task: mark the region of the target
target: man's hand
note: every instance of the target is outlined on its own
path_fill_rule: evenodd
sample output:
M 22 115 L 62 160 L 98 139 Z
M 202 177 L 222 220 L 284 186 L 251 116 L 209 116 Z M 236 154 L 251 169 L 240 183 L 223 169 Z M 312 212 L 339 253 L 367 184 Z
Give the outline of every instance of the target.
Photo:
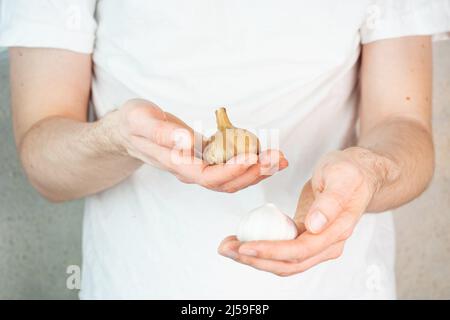
M 330 153 L 321 160 L 315 170 L 311 180 L 305 185 L 300 196 L 294 220 L 299 228 L 300 234 L 296 239 L 287 241 L 256 241 L 241 243 L 233 236 L 226 238 L 219 247 L 219 253 L 247 265 L 282 276 L 287 276 L 302 272 L 322 262 L 339 257 L 343 252 L 345 242 L 351 235 L 360 217 L 366 210 L 374 194 L 385 185 L 393 183 L 398 177 L 398 169 L 392 160 L 362 148 L 355 147 L 344 150 Z
M 87 122 L 92 68 L 92 56 L 65 50 L 45 48 L 11 48 L 10 52 L 11 98 L 16 144 L 24 170 L 30 182 L 42 196 L 53 202 L 60 202 L 84 197 L 110 188 L 127 178 L 145 162 L 169 171 L 186 183 L 195 183 L 216 191 L 234 192 L 256 183 L 288 165 L 280 151 L 272 150 L 262 152 L 259 156 L 239 157 L 224 165 L 208 166 L 193 155 L 193 131 L 179 119 L 145 100 L 131 100 L 117 110 L 94 122 Z
M 104 118 L 105 126 L 110 128 L 112 144 L 116 147 L 116 151 L 129 155 L 146 163 L 170 172 L 184 183 L 194 183 L 213 190 L 223 192 L 235 192 L 254 184 L 268 177 L 268 173 L 272 174 L 287 167 L 288 164 L 282 153 L 276 150 L 269 150 L 262 152 L 259 156 L 252 154 L 240 155 L 230 160 L 225 164 L 211 166 L 195 156 L 196 150 L 201 149 L 204 139 L 200 134 L 196 133 L 185 123 L 173 115 L 162 110 L 154 104 L 145 100 L 134 99 L 129 101 L 117 111 L 111 113 Z
M 434 166 L 434 154 L 431 130 L 431 42 L 429 36 L 417 36 L 377 41 L 363 46 L 362 63 L 360 76 L 361 82 L 360 128 L 358 146 L 329 154 L 320 161 L 313 174 L 311 181 L 305 185 L 298 204 L 295 220 L 301 233 L 294 241 L 258 241 L 242 244 L 234 237 L 227 237 L 219 247 L 219 252 L 242 263 L 280 275 L 289 275 L 301 272 L 321 262 L 339 257 L 343 251 L 345 241 L 351 235 L 356 224 L 364 212 L 381 212 L 395 208 L 413 199 L 425 190 L 432 177 Z

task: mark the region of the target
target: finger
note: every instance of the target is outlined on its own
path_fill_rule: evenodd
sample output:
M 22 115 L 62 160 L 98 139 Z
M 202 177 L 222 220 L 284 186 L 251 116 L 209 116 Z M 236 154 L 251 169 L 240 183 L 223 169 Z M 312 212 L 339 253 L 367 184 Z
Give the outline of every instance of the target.
M 286 262 L 269 260 L 257 258 L 249 256 L 240 255 L 238 252 L 239 247 L 242 243 L 237 240 L 236 236 L 229 236 L 223 240 L 218 249 L 218 253 L 226 257 L 234 260 L 240 263 L 245 264 L 260 270 L 275 273 L 292 268 L 292 263 Z
M 273 164 L 272 162 L 268 162 L 271 164 L 267 164 L 267 161 L 264 165 L 264 160 L 261 159 L 261 157 L 259 158 L 260 166 L 259 170 L 260 170 L 258 178 L 249 185 L 254 185 L 267 178 L 279 171 L 283 170 L 289 166 L 289 162 L 288 161 L 280 151 L 275 151 L 280 153 L 280 156 L 278 160 L 278 164 L 274 165 Z M 272 150 L 267 150 L 270 151 L 274 151 Z
M 165 112 L 165 119 L 168 121 L 178 125 L 180 127 L 192 130 L 186 123 L 171 113 L 167 112 Z
M 143 160 L 166 170 L 174 174 L 181 181 L 187 183 L 197 183 L 207 188 L 215 190 L 221 185 L 228 181 L 236 178 L 243 174 L 251 166 L 257 161 L 257 156 L 250 154 L 237 156 L 232 163 L 221 164 L 212 166 L 208 165 L 200 159 L 193 157 L 190 153 L 186 154 L 183 150 L 171 149 L 162 146 L 151 142 L 147 139 L 142 137 L 135 136 L 131 138 L 133 144 L 140 152 L 139 158 L 145 157 Z
M 228 182 L 235 179 L 245 173 L 247 169 L 257 162 L 257 156 L 253 154 L 241 154 L 232 159 L 228 162 L 224 164 L 210 165 L 205 165 L 198 171 L 194 173 L 195 178 L 198 183 L 199 184 L 211 189 L 215 189 Z
M 341 213 L 345 211 L 346 207 L 346 200 L 339 195 L 335 193 L 331 192 L 325 192 L 318 195 L 315 200 L 310 209 L 305 219 L 305 225 L 308 231 L 315 234 L 319 233 L 323 230 L 338 217 Z
M 313 177 L 313 188 L 321 191 L 316 191 L 315 196 L 315 200 L 309 210 L 305 220 L 305 225 L 308 231 L 312 233 L 319 233 L 329 226 L 340 214 L 348 209 L 348 203 L 353 197 L 355 192 L 362 182 L 363 178 L 360 171 L 353 165 L 344 161 L 324 165 Z
M 338 258 L 342 254 L 344 242 L 340 242 L 333 245 L 316 255 L 302 262 L 298 263 L 286 261 L 278 261 L 238 255 L 233 259 L 236 261 L 248 265 L 262 271 L 270 272 L 280 276 L 289 276 L 303 272 L 322 262 Z
M 254 183 L 260 176 L 259 175 L 259 166 L 260 165 L 256 164 L 250 167 L 241 175 L 232 180 L 225 183 L 220 186 L 220 189 L 225 192 L 232 193 L 238 191 L 247 187 Z
M 220 244 L 218 248 L 218 253 L 229 258 L 235 259 L 237 257 L 238 253 L 238 249 L 241 243 L 240 242 L 237 238 L 237 237 L 233 235 L 225 238 Z
M 228 182 L 219 187 L 226 192 L 234 192 L 245 188 L 252 185 L 256 184 L 265 179 L 269 177 L 268 175 L 261 175 L 261 169 L 262 163 L 257 164 L 253 165 L 243 174 L 235 179 Z M 288 164 L 287 160 L 283 158 L 280 158 L 280 163 L 275 164 L 269 164 L 269 166 L 274 166 L 278 172 L 286 168 Z
M 297 264 L 296 273 L 305 271 L 323 262 L 339 258 L 343 254 L 345 243 L 345 239 L 332 245 L 316 255 L 309 258 Z
M 344 241 L 341 241 L 332 245 L 316 255 L 301 262 L 296 262 L 272 260 L 259 258 L 250 256 L 242 255 L 237 252 L 236 247 L 239 246 L 239 242 L 233 237 L 227 237 L 224 247 L 219 253 L 236 261 L 243 264 L 248 265 L 259 270 L 273 273 L 280 276 L 288 276 L 303 272 L 318 264 L 329 260 L 338 258 L 342 254 L 344 246 Z
M 187 160 L 185 160 L 184 151 L 174 149 L 170 149 L 151 142 L 147 139 L 142 137 L 136 136 L 132 136 L 130 140 L 135 150 L 131 151 L 131 155 L 142 160 L 143 161 L 159 168 L 162 168 L 173 173 L 177 173 L 176 168 L 178 163 L 187 163 Z M 189 155 L 189 159 L 191 158 Z
M 279 171 L 281 166 L 285 167 L 289 166 L 287 160 L 282 152 L 278 150 L 269 149 L 264 151 L 259 154 L 260 172 L 259 174 L 262 175 L 269 176 L 274 174 Z
M 130 108 L 127 114 L 127 118 L 132 136 L 136 136 L 148 138 L 152 142 L 159 145 L 171 148 L 177 147 L 180 149 L 190 149 L 193 145 L 193 130 L 182 121 L 170 114 L 166 114 L 156 105 L 144 100 L 133 100 L 127 103 L 127 108 Z
M 187 183 L 195 183 L 210 189 L 220 191 L 218 189 L 222 184 L 239 176 L 245 172 L 251 165 L 257 161 L 256 155 L 239 155 L 243 160 L 238 159 L 235 163 L 230 164 L 228 163 L 211 166 L 199 159 L 187 154 L 183 150 L 169 149 L 150 143 L 149 145 L 144 146 L 146 151 L 151 154 L 157 161 L 162 163 L 168 171 L 172 172 L 180 181 Z
M 256 160 L 254 155 L 246 156 L 247 161 L 238 159 L 236 164 L 227 164 L 209 165 L 200 159 L 190 155 L 186 155 L 178 150 L 172 149 L 168 156 L 165 152 L 157 158 L 165 163 L 170 170 L 176 175 L 179 180 L 186 183 L 195 183 L 212 190 L 222 191 L 218 188 L 223 184 L 239 176 L 245 172 Z
M 144 137 L 148 139 L 152 142 L 161 146 L 169 148 L 186 149 L 192 149 L 194 142 L 193 132 L 185 128 L 181 127 L 177 124 L 166 121 L 154 119 L 143 119 L 140 121 L 145 122 L 145 128 L 142 127 L 136 128 L 131 132 L 134 135 Z
M 193 144 L 195 153 L 195 157 L 202 158 L 202 150 L 204 149 L 207 142 L 207 138 L 206 138 L 199 132 L 195 131 L 184 122 L 180 119 L 174 115 L 168 112 L 165 112 L 166 117 L 167 121 L 174 123 L 185 129 L 189 130 L 194 139 L 193 138 L 194 143 Z
M 149 117 L 155 119 L 166 120 L 167 117 L 164 111 L 160 107 L 153 103 L 149 101 L 142 99 L 131 99 L 125 103 L 124 108 L 128 116 L 128 120 L 130 124 L 134 124 L 134 121 L 140 119 Z
M 236 236 L 229 236 L 223 240 L 218 249 L 218 253 L 224 256 L 232 259 L 236 261 L 253 267 L 260 270 L 274 273 L 279 270 L 292 269 L 292 263 L 288 262 L 277 261 L 257 258 L 249 256 L 241 255 L 238 252 L 239 247 L 242 243 L 237 240 Z
M 350 214 L 345 214 L 340 217 L 328 228 L 323 232 L 319 234 L 314 234 L 307 232 L 303 233 L 294 240 L 270 241 L 258 241 L 246 242 L 239 247 L 239 254 L 247 255 L 265 259 L 285 261 L 303 261 L 319 253 L 335 243 L 344 240 L 349 237 L 358 219 Z
M 240 263 L 247 265 L 261 271 L 265 271 L 281 276 L 286 276 L 291 275 L 297 272 L 297 265 L 291 262 L 279 261 L 257 258 L 238 254 L 233 260 Z

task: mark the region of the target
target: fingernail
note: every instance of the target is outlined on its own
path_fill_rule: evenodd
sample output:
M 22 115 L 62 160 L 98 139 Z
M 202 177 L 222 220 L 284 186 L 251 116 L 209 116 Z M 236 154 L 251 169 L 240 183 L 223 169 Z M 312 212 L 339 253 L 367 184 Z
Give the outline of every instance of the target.
M 321 231 L 326 224 L 327 223 L 327 219 L 325 215 L 319 211 L 316 211 L 312 213 L 309 220 L 309 225 L 310 231 L 314 232 L 318 232 Z
M 226 251 L 221 254 L 229 258 L 234 260 L 235 259 L 237 258 L 237 253 L 234 251 L 229 250 L 231 251 Z
M 253 249 L 247 248 L 240 248 L 239 251 L 240 254 L 248 256 L 257 256 L 257 251 Z

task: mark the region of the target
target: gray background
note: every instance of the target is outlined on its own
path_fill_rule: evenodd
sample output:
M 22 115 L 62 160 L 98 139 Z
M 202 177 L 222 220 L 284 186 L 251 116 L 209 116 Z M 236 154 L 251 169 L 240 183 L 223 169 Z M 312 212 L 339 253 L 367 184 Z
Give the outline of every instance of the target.
M 10 119 L 7 61 L 5 54 L 0 54 L 0 299 L 73 299 L 77 298 L 77 291 L 66 289 L 66 269 L 68 265 L 79 265 L 81 261 L 81 228 L 83 203 L 79 201 L 58 205 L 45 203 L 27 183 L 21 171 L 14 148 Z M 425 194 L 411 203 L 397 210 L 395 217 L 397 238 L 397 282 L 399 298 L 443 298 L 450 299 L 450 50 L 450 41 L 435 43 L 434 58 L 434 126 L 437 161 L 435 177 L 432 184 Z

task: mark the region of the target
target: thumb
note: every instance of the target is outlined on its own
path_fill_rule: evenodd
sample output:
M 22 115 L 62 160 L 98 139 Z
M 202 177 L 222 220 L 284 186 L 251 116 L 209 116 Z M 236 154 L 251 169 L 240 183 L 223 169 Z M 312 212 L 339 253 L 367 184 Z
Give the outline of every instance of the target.
M 341 214 L 347 209 L 348 203 L 355 191 L 361 183 L 361 177 L 358 169 L 349 164 L 336 163 L 327 166 L 325 170 L 319 170 L 313 179 L 313 190 L 316 190 L 315 195 L 315 199 L 309 210 L 305 220 L 305 225 L 308 231 L 312 233 L 319 233 L 323 230 Z M 316 187 L 316 185 L 322 188 Z
M 154 143 L 161 146 L 168 148 L 172 148 L 180 150 L 188 150 L 192 149 L 193 143 L 193 135 L 191 131 L 174 123 L 167 121 L 155 119 L 148 119 L 147 126 L 149 127 L 141 134 L 150 140 Z
M 325 191 L 319 194 L 318 194 L 307 215 L 305 219 L 305 226 L 307 230 L 314 234 L 319 233 L 323 230 L 333 221 L 340 215 L 343 210 L 342 203 L 341 205 L 342 200 L 338 198 L 336 194 L 329 192 Z
M 170 113 L 165 112 L 154 103 L 140 99 L 134 99 L 127 102 L 123 107 L 125 114 L 125 118 L 131 135 L 146 138 L 157 145 L 169 148 L 176 148 L 180 150 L 191 150 L 194 143 L 193 131 L 188 125 Z
M 188 150 L 192 149 L 194 143 L 193 130 L 188 127 L 177 122 L 173 122 L 170 118 L 156 118 L 154 115 L 154 111 L 151 107 L 144 110 L 135 110 L 129 115 L 130 125 L 131 126 L 130 131 L 132 135 L 146 138 L 153 143 L 166 148 L 175 148 L 179 150 Z

